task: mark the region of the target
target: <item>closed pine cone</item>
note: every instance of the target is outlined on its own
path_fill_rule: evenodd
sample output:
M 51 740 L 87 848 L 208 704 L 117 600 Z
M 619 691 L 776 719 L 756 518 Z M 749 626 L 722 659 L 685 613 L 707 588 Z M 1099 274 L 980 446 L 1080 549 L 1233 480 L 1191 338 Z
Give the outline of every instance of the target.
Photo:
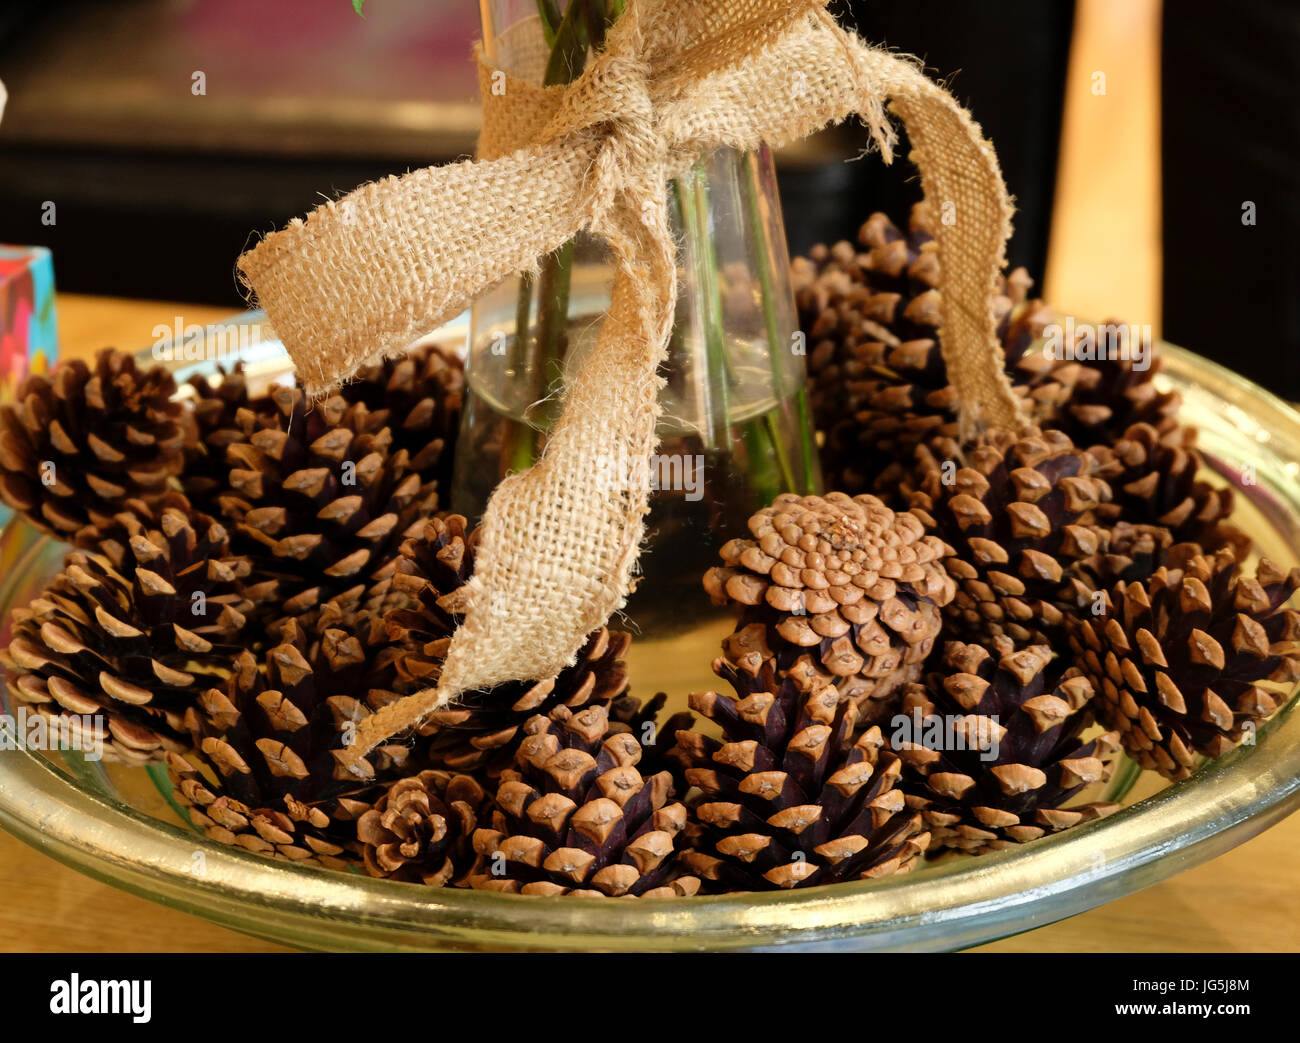
M 0 659 L 16 676 L 10 687 L 17 700 L 54 714 L 95 717 L 106 734 L 105 758 L 139 764 L 187 745 L 182 718 L 204 687 L 223 675 L 242 643 L 251 639 L 247 624 L 253 606 L 242 583 L 251 570 L 248 561 L 230 553 L 226 531 L 210 517 L 191 510 L 183 498 L 173 495 L 155 507 L 133 500 L 103 528 L 84 530 L 78 537 L 82 547 L 69 553 L 60 572 L 41 597 L 11 615 L 12 640 Z
M 1016 438 L 996 431 L 987 443 L 968 452 L 969 466 L 958 467 L 956 459 L 927 472 L 912 497 L 914 511 L 956 550 L 943 563 L 957 582 L 957 592 L 946 612 L 961 636 L 976 640 L 1008 635 L 1019 645 L 1049 643 L 1063 621 L 1061 589 L 1070 565 L 1097 552 L 1103 541 L 1092 521 L 1097 507 L 1111 498 L 1109 486 L 1094 474 L 1095 458 L 1075 448 L 1066 435 L 1051 430 Z
M 1082 613 L 1070 619 L 1070 643 L 1076 662 L 1099 691 L 1096 711 L 1106 725 L 1119 731 L 1126 752 L 1143 767 L 1175 780 L 1189 776 L 1199 753 L 1214 758 L 1232 748 L 1285 700 L 1300 672 L 1300 613 L 1282 607 L 1300 585 L 1300 568 L 1287 573 L 1262 558 L 1253 577 L 1246 576 L 1229 551 L 1209 557 L 1190 557 L 1180 569 L 1161 568 L 1145 583 L 1117 584 L 1110 592 L 1104 616 Z
M 454 771 L 479 771 L 492 778 L 510 765 L 528 719 L 564 706 L 574 713 L 590 706 L 607 706 L 627 690 L 627 667 L 624 659 L 631 636 L 602 627 L 589 636 L 575 663 L 550 680 L 507 682 L 489 690 L 463 693 L 454 707 L 434 712 L 421 725 L 420 755 L 431 765 Z M 411 606 L 391 611 L 387 617 L 388 634 L 396 653 L 397 688 L 406 693 L 436 686 L 450 641 L 460 622 L 462 588 L 472 574 L 477 533 L 468 533 L 466 520 L 459 515 L 429 518 L 422 531 L 404 542 L 393 580 L 395 590 L 409 599 Z
M 168 479 L 181 471 L 184 446 L 194 437 L 184 407 L 172 399 L 177 389 L 170 373 L 161 365 L 139 371 L 132 356 L 112 349 L 101 351 L 92 366 L 77 358 L 60 363 L 50 376 L 31 375 L 19 389 L 15 401 L 0 406 L 0 497 L 41 529 L 67 539 L 87 525 L 104 525 L 132 499 L 153 499 L 165 492 Z
M 626 731 L 610 731 L 606 708 L 593 705 L 575 714 L 559 707 L 549 717 L 537 715 L 525 725 L 526 737 L 517 749 L 515 768 L 501 774 L 491 826 L 477 829 L 472 840 L 479 859 L 468 880 L 473 888 L 531 895 L 561 895 L 667 897 L 694 894 L 699 881 L 679 874 L 675 861 L 686 823 L 686 808 L 672 800 L 671 776 L 665 771 L 646 777 L 638 768 L 642 753 L 639 741 Z
M 920 810 L 932 836 L 931 850 L 953 849 L 975 855 L 1012 846 L 1109 814 L 1119 805 L 1100 803 L 1066 806 L 1086 787 L 1107 779 L 1119 737 L 1113 732 L 1085 741 L 1081 735 L 1091 721 L 1088 706 L 1094 695 L 1093 687 L 1078 670 L 1053 668 L 1051 650 L 1043 644 L 1015 651 L 1007 639 L 998 639 L 991 648 L 952 641 L 945 650 L 941 669 L 906 690 L 890 743 L 906 764 L 902 785 L 909 807 Z
M 861 703 L 882 702 L 904 682 L 916 678 L 940 630 L 941 608 L 952 600 L 955 586 L 939 560 L 952 549 L 927 531 L 919 518 L 910 512 L 895 513 L 874 496 L 833 493 L 823 497 L 783 494 L 748 520 L 752 539 L 732 539 L 720 551 L 725 566 L 709 570 L 703 584 L 716 604 L 732 602 L 743 607 L 737 630 L 723 643 L 724 659 L 754 678 L 767 660 L 775 660 L 776 678 L 791 677 L 803 692 L 818 690 L 833 682 L 844 697 Z
M 377 802 L 356 821 L 357 836 L 362 845 L 365 869 L 370 876 L 440 886 L 455 882 L 469 870 L 474 860 L 472 837 L 488 797 L 479 782 L 471 776 L 435 770 L 427 770 L 391 783 Z
M 880 729 L 873 726 L 856 737 L 857 708 L 829 685 L 805 694 L 786 678 L 769 690 L 758 689 L 744 674 L 732 673 L 736 696 L 714 692 L 694 693 L 689 705 L 721 729 L 722 741 L 694 731 L 679 731 L 675 754 L 685 766 L 685 778 L 699 793 L 690 799 L 693 847 L 682 856 L 683 866 L 718 891 L 784 889 L 887 875 L 910 868 L 929 843 L 919 813 L 908 811 L 897 785 L 902 762 L 883 746 Z

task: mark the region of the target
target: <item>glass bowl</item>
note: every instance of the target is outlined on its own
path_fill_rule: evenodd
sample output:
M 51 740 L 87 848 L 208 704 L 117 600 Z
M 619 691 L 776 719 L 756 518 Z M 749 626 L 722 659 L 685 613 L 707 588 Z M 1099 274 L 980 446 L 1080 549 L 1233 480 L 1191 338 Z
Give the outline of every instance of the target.
M 976 858 L 941 858 L 910 874 L 887 879 L 776 893 L 638 901 L 534 898 L 405 884 L 264 859 L 208 840 L 189 829 L 179 809 L 170 803 L 166 771 L 90 763 L 78 755 L 15 751 L 0 756 L 0 826 L 60 861 L 107 883 L 249 934 L 304 949 L 383 951 L 424 950 L 606 951 L 625 950 L 948 950 L 968 947 L 1056 921 L 1140 890 L 1232 848 L 1284 818 L 1300 804 L 1300 716 L 1294 698 L 1259 730 L 1256 742 L 1202 767 L 1187 781 L 1171 785 L 1122 761 L 1105 797 L 1126 804 L 1112 816 L 1014 849 Z M 1198 428 L 1207 466 L 1240 492 L 1235 521 L 1251 533 L 1259 552 L 1288 565 L 1300 555 L 1300 414 L 1285 403 L 1225 369 L 1173 346 L 1164 346 L 1160 383 L 1185 395 L 1184 420 Z M 0 535 L 0 643 L 8 643 L 8 611 L 36 596 L 60 565 L 64 547 L 15 520 Z M 249 348 L 267 372 L 285 369 L 273 340 Z M 634 660 L 632 678 L 640 691 L 654 691 L 658 675 L 641 684 Z M 463 338 L 463 327 L 443 333 Z

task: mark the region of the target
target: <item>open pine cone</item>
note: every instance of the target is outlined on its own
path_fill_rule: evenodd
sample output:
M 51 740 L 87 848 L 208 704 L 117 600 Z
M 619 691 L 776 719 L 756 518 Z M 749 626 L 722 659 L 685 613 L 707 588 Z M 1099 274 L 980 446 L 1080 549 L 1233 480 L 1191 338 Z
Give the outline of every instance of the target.
M 240 421 L 241 413 L 275 413 L 276 407 L 269 394 L 255 396 L 251 393 L 242 363 L 237 363 L 228 371 L 221 370 L 213 377 L 198 375 L 186 382 L 197 436 L 186 448 L 182 480 L 186 493 L 197 503 L 216 505 L 216 497 L 226 491 L 229 466 L 226 461 L 227 446 L 246 440 L 246 428 Z
M 889 498 L 900 466 L 919 442 L 936 435 L 956 435 L 956 395 L 948 380 L 939 345 L 940 305 L 938 286 L 939 265 L 933 218 L 925 203 L 914 206 L 906 235 L 883 214 L 874 213 L 858 232 L 860 249 L 847 242 L 813 248 L 809 258 L 795 258 L 792 270 L 802 330 L 807 337 L 810 398 L 815 426 L 824 433 L 823 467 L 829 486 L 850 493 L 870 491 Z M 1009 371 L 1018 382 L 1017 362 L 1051 317 L 1050 308 L 1026 295 L 1033 282 L 1021 268 L 1006 277 L 997 299 L 999 331 Z
M 357 775 L 342 768 L 337 755 L 377 700 L 373 691 L 388 681 L 382 649 L 370 648 L 358 635 L 329 627 L 312 634 L 290 619 L 280 627 L 281 643 L 267 651 L 262 664 L 247 650 L 239 655 L 227 684 L 206 690 L 184 718 L 193 742 L 192 762 L 174 755 L 167 759 L 181 802 L 192 806 L 191 816 L 212 838 L 263 854 L 336 867 L 358 861 L 354 823 L 379 793 L 376 783 L 400 771 L 410 751 L 395 744 L 376 749 Z
M 1075 448 L 1066 435 L 1051 430 L 1017 439 L 996 431 L 987 443 L 968 453 L 969 466 L 958 467 L 955 459 L 929 469 L 912 495 L 913 511 L 956 551 L 943 562 L 957 583 L 957 593 L 946 611 L 962 636 L 977 640 L 1007 635 L 1019 645 L 1050 644 L 1063 620 L 1060 592 L 1070 565 L 1096 553 L 1103 543 L 1095 526 L 1089 524 L 1097 507 L 1111 497 L 1107 483 L 1094 475 L 1095 458 Z
M 182 404 L 172 400 L 177 388 L 171 374 L 160 365 L 141 372 L 130 355 L 109 349 L 99 353 L 93 367 L 78 359 L 62 362 L 50 376 L 31 375 L 18 390 L 16 401 L 0 406 L 0 497 L 38 527 L 66 539 L 87 525 L 105 525 L 131 499 L 152 499 L 164 493 L 169 478 L 181 472 L 184 446 L 193 438 L 189 419 Z
M 1114 319 L 1101 324 L 1075 324 L 1074 341 L 1064 359 L 1050 359 L 1038 351 L 1026 353 L 1017 364 L 1022 379 L 1033 388 L 1035 421 L 1041 425 L 1063 431 L 1080 447 L 1113 443 L 1135 424 L 1148 424 L 1162 436 L 1183 440 L 1189 432 L 1178 430 L 1177 416 L 1182 397 L 1176 392 L 1159 392 L 1153 379 L 1160 369 L 1160 359 L 1153 344 L 1147 367 L 1140 370 L 1136 359 L 1102 357 L 1080 360 L 1076 356 L 1085 346 L 1085 338 L 1091 337 L 1094 345 L 1107 343 L 1106 331 L 1124 326 Z
M 559 707 L 548 716 L 533 716 L 525 726 L 526 737 L 517 749 L 515 768 L 501 775 L 491 827 L 477 829 L 472 840 L 479 859 L 468 880 L 473 888 L 524 894 L 661 897 L 691 895 L 698 889 L 698 880 L 680 875 L 675 860 L 687 819 L 685 807 L 670 800 L 673 785 L 668 771 L 646 777 L 638 768 L 642 752 L 640 742 L 626 731 L 611 731 L 605 707 L 595 705 L 573 714 Z
M 246 623 L 253 608 L 242 582 L 250 573 L 248 561 L 230 553 L 226 531 L 208 516 L 192 511 L 182 497 L 172 495 L 156 508 L 133 500 L 103 528 L 83 530 L 78 538 L 82 548 L 68 553 L 63 568 L 42 597 L 12 614 L 12 640 L 0 659 L 17 677 L 10 687 L 18 700 L 54 714 L 96 717 L 106 734 L 105 758 L 140 763 L 187 745 L 181 720 L 204 686 L 223 676 L 243 643 L 252 639 Z
M 939 561 L 951 549 L 926 531 L 920 519 L 909 512 L 895 513 L 874 496 L 833 493 L 823 497 L 783 494 L 748 520 L 753 539 L 732 539 L 720 551 L 726 566 L 709 570 L 703 584 L 716 604 L 734 602 L 744 608 L 736 631 L 724 643 L 724 659 L 754 678 L 766 661 L 773 659 L 777 678 L 791 677 L 802 691 L 810 692 L 834 683 L 842 696 L 862 704 L 881 703 L 904 682 L 916 678 L 940 630 L 941 608 L 953 599 L 954 585 Z
M 1189 776 L 1199 754 L 1215 757 L 1231 749 L 1276 709 L 1290 692 L 1279 688 L 1300 678 L 1300 613 L 1282 607 L 1300 585 L 1300 568 L 1287 573 L 1263 558 L 1253 578 L 1245 575 L 1229 551 L 1209 557 L 1190 557 L 1180 569 L 1161 568 L 1145 583 L 1117 584 L 1110 592 L 1104 617 L 1081 613 L 1070 618 L 1070 643 L 1076 662 L 1100 693 L 1095 710 L 1106 725 L 1119 731 L 1126 752 L 1143 767 L 1175 780 Z
M 1102 523 L 1124 522 L 1167 527 L 1174 542 L 1199 543 L 1208 554 L 1229 546 L 1239 559 L 1247 557 L 1250 547 L 1249 538 L 1227 522 L 1235 501 L 1231 488 L 1215 486 L 1197 476 L 1204 463 L 1181 428 L 1164 434 L 1148 423 L 1131 425 L 1113 445 L 1094 446 L 1089 450 L 1098 460 L 1097 474 L 1107 480 L 1113 492 L 1113 501 L 1099 507 L 1097 514 Z
M 412 469 L 405 450 L 391 451 L 392 433 L 360 403 L 350 404 L 338 395 L 309 408 L 302 390 L 277 386 L 270 391 L 271 410 L 240 409 L 235 417 L 243 438 L 226 446 L 226 484 L 210 498 L 230 526 L 235 547 L 253 559 L 258 577 L 278 580 L 281 597 L 309 594 L 322 601 L 356 585 L 377 580 L 392 562 L 404 537 L 437 507 L 437 492 Z
M 454 771 L 480 771 L 492 778 L 510 765 L 528 719 L 566 706 L 573 713 L 591 706 L 608 706 L 627 691 L 627 668 L 624 659 L 631 636 L 602 627 L 589 636 L 575 663 L 552 680 L 508 682 L 488 691 L 463 693 L 454 707 L 434 712 L 421 726 L 420 757 L 428 764 Z M 453 515 L 428 519 L 420 533 L 405 540 L 393 580 L 394 589 L 411 600 L 410 607 L 393 610 L 387 617 L 388 634 L 395 652 L 396 685 L 406 694 L 436 685 L 451 639 L 460 620 L 458 599 L 473 570 L 477 534 L 468 533 L 465 518 Z
M 363 403 L 370 409 L 373 421 L 389 428 L 393 438 L 393 451 L 405 450 L 409 456 L 409 467 L 426 482 L 434 482 L 443 501 L 449 497 L 455 451 L 455 440 L 459 425 L 465 386 L 464 365 L 456 355 L 434 344 L 421 345 L 399 359 L 390 359 L 364 366 L 350 381 L 339 389 L 338 394 L 350 403 Z
M 364 867 L 371 876 L 441 886 L 457 882 L 474 864 L 472 839 L 479 817 L 487 807 L 487 795 L 477 780 L 470 776 L 434 770 L 393 781 L 372 808 L 361 815 L 356 824 L 357 837 L 363 846 Z
M 1118 750 L 1118 736 L 1112 732 L 1087 741 L 1080 736 L 1092 719 L 1086 710 L 1094 695 L 1093 687 L 1078 670 L 1053 668 L 1051 650 L 1042 644 L 1016 651 L 1007 639 L 998 639 L 991 651 L 979 645 L 951 642 L 945 650 L 941 670 L 908 687 L 889 741 L 906 765 L 902 783 L 909 808 L 920 810 L 932 836 L 931 850 L 953 849 L 976 855 L 1020 843 L 1111 813 L 1118 805 L 1100 803 L 1066 806 L 1083 788 L 1109 777 L 1111 756 Z
M 690 800 L 693 847 L 682 855 L 683 866 L 718 891 L 782 889 L 881 876 L 910 868 L 929 843 L 918 814 L 905 810 L 902 792 L 896 788 L 902 762 L 883 746 L 880 729 L 874 726 L 855 738 L 857 710 L 830 685 L 804 694 L 787 678 L 769 690 L 720 663 L 720 672 L 734 684 L 736 696 L 710 692 L 691 694 L 690 706 L 721 729 L 722 741 L 695 731 L 678 731 L 675 754 L 685 766 L 685 779 L 700 792 Z

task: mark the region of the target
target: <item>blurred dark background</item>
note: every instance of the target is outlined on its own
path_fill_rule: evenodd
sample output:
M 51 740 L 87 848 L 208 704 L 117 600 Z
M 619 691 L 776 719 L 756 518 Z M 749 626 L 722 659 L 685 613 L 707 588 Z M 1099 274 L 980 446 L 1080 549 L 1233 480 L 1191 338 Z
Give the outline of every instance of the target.
M 5 0 L 0 5 L 0 76 L 10 88 L 9 111 L 0 130 L 0 242 L 44 244 L 54 249 L 58 285 L 66 291 L 241 305 L 233 263 L 253 232 L 267 231 L 366 180 L 471 153 L 479 115 L 470 46 L 478 31 L 478 6 L 466 0 L 369 0 L 365 20 L 345 0 Z M 1245 0 L 1227 8 L 1207 0 L 1179 0 L 1165 4 L 1162 46 L 1163 335 L 1226 362 L 1292 398 L 1300 398 L 1300 8 L 1296 0 Z M 833 8 L 872 40 L 919 56 L 971 111 L 995 143 L 1018 210 L 1009 259 L 1040 279 L 1047 265 L 1067 78 L 1076 21 L 1076 0 L 843 0 Z M 847 236 L 875 208 L 904 218 L 921 187 L 909 163 L 887 168 L 872 156 L 852 163 L 865 141 L 852 125 L 816 136 L 777 157 L 792 250 Z M 1241 224 L 1243 201 L 1256 202 L 1257 224 Z M 1090 163 L 1107 164 L 1107 143 L 1100 139 Z

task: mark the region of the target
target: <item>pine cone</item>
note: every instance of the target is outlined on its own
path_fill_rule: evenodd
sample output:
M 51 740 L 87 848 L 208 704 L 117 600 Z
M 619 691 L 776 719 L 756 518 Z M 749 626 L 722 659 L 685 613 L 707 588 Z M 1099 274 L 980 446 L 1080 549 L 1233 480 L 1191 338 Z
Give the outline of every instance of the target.
M 192 437 L 184 407 L 173 399 L 176 382 L 163 366 L 140 371 L 130 355 L 107 348 L 98 355 L 93 368 L 77 358 L 60 363 L 51 376 L 31 375 L 19 389 L 16 401 L 0 406 L 0 496 L 40 529 L 66 539 L 89 524 L 106 526 L 130 499 L 154 499 L 165 491 L 168 479 L 181 471 L 183 448 Z
M 823 497 L 784 494 L 749 519 L 753 539 L 732 539 L 719 552 L 727 566 L 709 570 L 703 584 L 716 603 L 733 602 L 745 607 L 736 630 L 724 644 L 724 659 L 755 678 L 766 661 L 773 660 L 776 679 L 791 677 L 803 692 L 818 690 L 833 682 L 842 695 L 857 702 L 882 701 L 906 681 L 916 679 L 940 629 L 942 607 L 951 601 L 955 587 L 938 560 L 952 550 L 926 531 L 919 517 L 907 512 L 895 513 L 874 496 L 833 493 Z
M 12 615 L 12 641 L 0 660 L 19 675 L 12 688 L 17 699 L 56 714 L 97 717 L 109 741 L 105 757 L 137 764 L 187 745 L 181 719 L 205 685 L 222 676 L 248 636 L 246 623 L 253 606 L 241 581 L 250 574 L 249 562 L 230 553 L 225 530 L 211 518 L 190 509 L 182 497 L 172 495 L 156 509 L 134 500 L 102 530 L 84 530 L 78 538 L 84 549 L 73 550 L 43 596 Z
M 375 750 L 356 775 L 341 766 L 337 754 L 349 741 L 357 723 L 369 715 L 374 685 L 383 683 L 382 665 L 357 635 L 330 628 L 313 635 L 291 620 L 284 625 L 281 643 L 267 652 L 262 664 L 249 652 L 240 653 L 226 686 L 207 690 L 185 716 L 195 760 L 204 773 L 182 757 L 169 757 L 169 767 L 181 803 L 192 806 L 191 817 L 213 839 L 267 855 L 337 867 L 359 860 L 354 824 L 380 793 L 378 782 L 403 768 L 410 751 L 396 744 Z
M 364 868 L 371 876 L 439 886 L 458 882 L 474 863 L 472 837 L 488 797 L 480 784 L 471 776 L 427 769 L 415 776 L 400 779 L 391 784 L 373 807 L 357 819 L 357 837 L 363 845 Z
M 1053 670 L 1051 649 L 1042 644 L 1017 651 L 1002 638 L 989 650 L 979 645 L 951 642 L 946 649 L 941 670 L 908 687 L 890 742 L 906 766 L 902 783 L 909 807 L 920 811 L 932 836 L 931 850 L 953 849 L 976 855 L 1022 843 L 1110 813 L 1119 805 L 1099 803 L 1067 806 L 1085 787 L 1108 779 L 1119 740 L 1114 732 L 1084 742 L 1082 733 L 1091 720 L 1087 708 L 1095 692 L 1078 669 Z
M 431 343 L 420 347 L 397 359 L 390 359 L 363 367 L 350 382 L 339 389 L 338 394 L 350 403 L 363 403 L 371 410 L 372 420 L 392 430 L 394 451 L 407 450 L 410 468 L 426 482 L 434 482 L 444 501 L 449 495 L 457 434 L 465 389 L 464 364 L 455 354 Z
M 1106 725 L 1119 731 L 1126 752 L 1143 767 L 1175 780 L 1188 777 L 1196 763 L 1195 754 L 1217 757 L 1253 731 L 1256 723 L 1272 714 L 1291 692 L 1262 687 L 1263 681 L 1289 684 L 1300 677 L 1300 613 L 1282 607 L 1300 585 L 1300 568 L 1286 573 L 1266 559 L 1260 561 L 1254 578 L 1246 577 L 1229 552 L 1209 557 L 1191 557 L 1181 569 L 1160 568 L 1146 583 L 1117 584 L 1110 592 L 1105 617 L 1094 618 L 1084 612 L 1070 619 L 1070 643 L 1075 660 L 1099 692 L 1095 710 Z
M 1095 459 L 1074 447 L 1062 432 L 1049 431 L 1017 439 L 995 431 L 989 442 L 970 451 L 968 467 L 931 469 L 921 480 L 921 489 L 912 495 L 914 512 L 956 550 L 943 562 L 957 583 L 957 594 L 946 611 L 963 636 L 976 640 L 1008 635 L 1019 645 L 1050 644 L 1063 619 L 1060 590 L 1070 565 L 1097 552 L 1102 541 L 1092 521 L 1092 513 L 1111 496 L 1108 485 L 1093 474 Z
M 672 779 L 667 771 L 646 778 L 638 768 L 642 751 L 636 738 L 624 731 L 610 732 L 606 708 L 592 705 L 576 714 L 559 707 L 549 716 L 534 716 L 525 727 L 527 736 L 517 749 L 515 769 L 502 773 L 491 828 L 478 828 L 472 840 L 479 859 L 468 880 L 472 888 L 524 894 L 663 897 L 693 894 L 699 881 L 678 875 L 674 859 L 687 818 L 684 806 L 670 801 Z
M 227 490 L 228 465 L 225 454 L 229 445 L 245 441 L 246 432 L 240 421 L 241 413 L 273 414 L 277 409 L 269 394 L 255 396 L 250 392 L 242 361 L 227 372 L 220 368 L 212 379 L 204 375 L 193 376 L 187 383 L 197 436 L 186 448 L 182 480 L 186 492 L 195 502 L 209 504 L 217 511 L 216 498 Z
M 1090 610 L 1096 592 L 1104 591 L 1117 582 L 1146 581 L 1161 565 L 1172 564 L 1173 556 L 1192 550 L 1200 554 L 1200 545 L 1183 544 L 1175 551 L 1172 533 L 1161 525 L 1133 525 L 1123 520 L 1107 528 L 1099 527 L 1097 531 L 1099 542 L 1096 552 L 1074 563 L 1069 571 L 1064 599 L 1073 609 Z
M 572 713 L 591 706 L 606 706 L 627 691 L 627 668 L 624 659 L 631 636 L 602 627 L 590 636 L 574 664 L 552 680 L 508 682 L 486 691 L 463 693 L 456 707 L 435 712 L 421 726 L 420 754 L 430 765 L 454 771 L 476 771 L 493 778 L 510 765 L 528 719 L 566 706 Z M 396 686 L 405 694 L 436 685 L 453 634 L 460 621 L 458 599 L 473 570 L 477 533 L 468 533 L 465 518 L 456 515 L 428 519 L 422 532 L 406 540 L 395 569 L 394 588 L 411 600 L 413 606 L 388 613 L 388 635 L 396 651 Z
M 914 207 L 906 237 L 884 214 L 872 214 L 857 236 L 865 253 L 846 242 L 813 248 L 809 258 L 795 258 L 793 274 L 801 326 L 807 338 L 810 398 L 815 426 L 824 433 L 823 468 L 829 486 L 850 493 L 869 491 L 888 497 L 898 477 L 898 462 L 910 459 L 914 447 L 927 437 L 956 434 L 956 395 L 948 380 L 939 345 L 938 245 L 933 241 L 933 219 L 924 203 Z M 1022 268 L 1005 279 L 996 302 L 1000 335 L 1009 373 L 1016 377 L 1018 361 L 1052 316 L 1042 301 L 1027 299 L 1032 282 Z
M 381 579 L 392 565 L 403 539 L 436 508 L 437 492 L 411 468 L 406 451 L 390 452 L 392 434 L 361 403 L 350 405 L 338 395 L 309 408 L 301 390 L 278 386 L 271 391 L 272 412 L 241 409 L 236 417 L 244 438 L 227 445 L 226 490 L 215 495 L 217 508 L 230 525 L 235 547 L 254 560 L 258 577 L 278 580 L 281 597 L 323 601 L 349 588 Z
M 772 690 L 758 689 L 744 673 L 728 672 L 723 668 L 736 687 L 736 697 L 710 692 L 692 694 L 689 705 L 722 729 L 722 742 L 694 731 L 679 731 L 676 755 L 686 766 L 685 777 L 700 793 L 690 801 L 694 847 L 682 856 L 683 866 L 718 890 L 761 890 L 789 888 L 888 875 L 909 868 L 929 844 L 919 814 L 905 811 L 902 792 L 896 788 L 902 762 L 883 746 L 880 728 L 872 727 L 854 739 L 857 712 L 853 702 L 842 700 L 833 685 L 803 694 L 788 677 Z
M 1027 353 L 1017 365 L 1025 382 L 1031 386 L 1036 404 L 1035 421 L 1043 427 L 1064 431 L 1078 446 L 1114 443 L 1134 424 L 1148 424 L 1162 436 L 1184 437 L 1178 430 L 1177 416 L 1182 397 L 1176 392 L 1159 392 L 1153 380 L 1162 363 L 1153 346 L 1147 369 L 1135 369 L 1135 359 L 1097 358 L 1080 361 L 1067 354 L 1064 359 L 1050 359 L 1040 352 Z M 1108 327 L 1119 325 L 1114 319 L 1099 325 L 1079 323 L 1074 330 L 1076 347 L 1081 337 L 1092 337 L 1095 345 Z
M 1175 542 L 1200 542 L 1214 539 L 1216 530 L 1232 512 L 1233 494 L 1229 488 L 1215 487 L 1196 477 L 1203 464 L 1200 454 L 1188 446 L 1180 430 L 1164 436 L 1154 427 L 1146 423 L 1133 425 L 1111 446 L 1094 446 L 1090 451 L 1098 460 L 1098 474 L 1106 479 L 1113 491 L 1113 502 L 1102 505 L 1096 513 L 1103 522 L 1123 521 L 1138 525 L 1156 525 L 1168 528 Z M 1205 548 L 1213 553 L 1217 546 Z

